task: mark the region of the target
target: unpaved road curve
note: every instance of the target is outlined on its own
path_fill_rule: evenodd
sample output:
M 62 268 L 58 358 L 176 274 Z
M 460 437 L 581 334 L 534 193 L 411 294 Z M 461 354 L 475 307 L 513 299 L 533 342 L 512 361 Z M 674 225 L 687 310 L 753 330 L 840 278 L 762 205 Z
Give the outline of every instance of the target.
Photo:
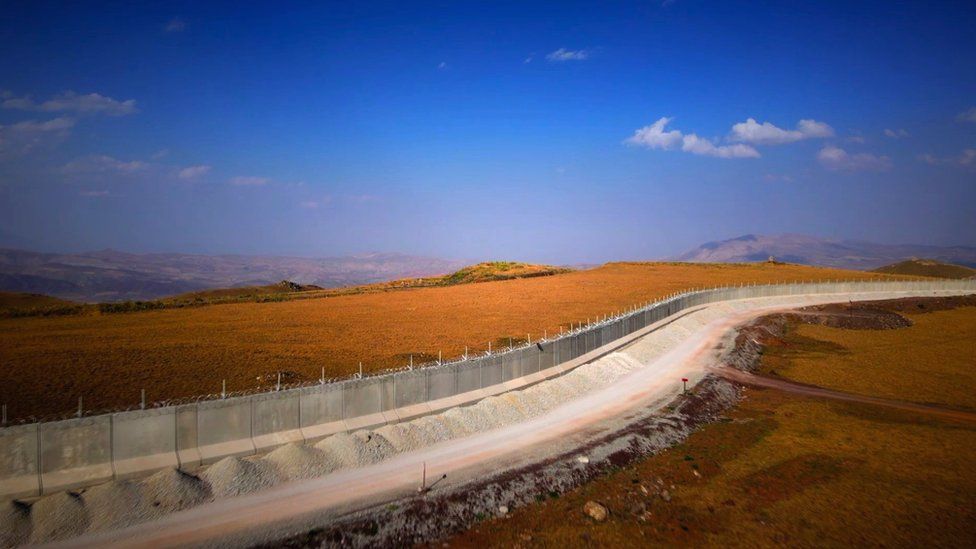
M 709 371 L 732 381 L 748 386 L 770 388 L 804 396 L 858 403 L 869 404 L 967 422 L 976 423 L 976 413 L 937 406 L 854 394 L 791 381 L 752 374 L 724 366 L 709 368 Z
M 610 385 L 587 394 L 528 421 L 402 454 L 371 466 L 341 471 L 316 479 L 281 485 L 255 494 L 222 500 L 170 515 L 162 519 L 120 530 L 86 535 L 57 545 L 76 547 L 103 547 L 238 546 L 274 540 L 328 522 L 330 518 L 385 501 L 391 501 L 415 491 L 419 483 L 421 468 L 425 462 L 429 479 L 448 473 L 447 483 L 461 484 L 489 470 L 510 466 L 529 457 L 543 458 L 547 447 L 567 440 L 576 441 L 603 422 L 618 419 L 630 412 L 651 406 L 661 406 L 681 391 L 680 377 L 701 380 L 713 361 L 717 344 L 736 326 L 762 315 L 808 305 L 853 300 L 869 300 L 911 296 L 907 293 L 876 292 L 864 294 L 840 294 L 756 299 L 738 302 L 738 307 L 694 332 L 646 367 L 636 370 Z

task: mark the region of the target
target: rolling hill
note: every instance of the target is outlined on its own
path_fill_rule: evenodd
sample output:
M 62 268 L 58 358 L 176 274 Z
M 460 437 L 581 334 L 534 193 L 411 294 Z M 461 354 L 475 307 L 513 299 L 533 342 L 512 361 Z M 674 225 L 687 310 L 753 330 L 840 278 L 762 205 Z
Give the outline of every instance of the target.
M 874 269 L 913 257 L 926 257 L 943 262 L 972 267 L 976 267 L 976 248 L 959 246 L 945 247 L 918 245 L 891 245 L 851 240 L 833 240 L 799 234 L 769 235 L 759 235 L 750 234 L 726 240 L 706 243 L 674 258 L 679 261 L 721 263 L 733 263 L 763 261 L 771 257 L 781 262 L 862 270 Z
M 376 253 L 345 257 L 308 258 L 267 256 L 223 255 L 214 256 L 172 253 L 134 254 L 111 250 L 72 254 L 56 254 L 7 249 L 0 249 L 0 291 L 43 294 L 80 302 L 106 302 L 132 300 L 146 300 L 216 288 L 270 285 L 285 280 L 328 288 L 367 284 L 409 277 L 423 277 L 454 272 L 469 262 L 391 253 Z
M 888 274 L 895 274 L 917 276 L 923 276 L 940 278 L 959 279 L 970 278 L 976 276 L 976 269 L 927 259 L 917 259 L 913 258 L 908 260 L 878 268 L 873 270 L 873 272 Z

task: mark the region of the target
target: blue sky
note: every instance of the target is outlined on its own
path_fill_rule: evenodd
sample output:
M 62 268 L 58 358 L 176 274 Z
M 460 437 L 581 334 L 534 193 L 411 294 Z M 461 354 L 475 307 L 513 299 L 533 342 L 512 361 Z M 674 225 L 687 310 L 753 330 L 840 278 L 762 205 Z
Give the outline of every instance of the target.
M 885 242 L 976 245 L 976 7 L 972 3 L 676 2 L 621 3 L 371 3 L 298 6 L 170 2 L 147 5 L 19 2 L 6 6 L 0 32 L 0 245 L 63 251 L 101 249 L 326 256 L 377 250 L 479 259 L 514 259 L 566 263 L 663 257 L 711 240 L 744 234 L 793 232 Z

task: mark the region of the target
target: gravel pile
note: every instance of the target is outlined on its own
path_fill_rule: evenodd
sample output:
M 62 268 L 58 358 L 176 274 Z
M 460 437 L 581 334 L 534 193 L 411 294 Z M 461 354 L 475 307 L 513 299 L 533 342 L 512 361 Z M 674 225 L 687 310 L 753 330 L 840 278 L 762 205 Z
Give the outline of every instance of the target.
M 329 468 L 323 452 L 317 448 L 298 443 L 289 443 L 273 451 L 262 459 L 270 463 L 288 480 L 295 480 L 313 478 L 327 474 L 333 470 Z
M 149 477 L 142 482 L 142 489 L 150 516 L 155 517 L 189 508 L 212 499 L 209 486 L 198 477 L 185 473 L 174 468 L 170 468 L 158 472 Z
M 98 531 L 125 527 L 145 520 L 149 514 L 146 508 L 148 502 L 144 496 L 141 483 L 133 481 L 124 480 L 108 482 L 91 488 L 85 491 L 82 497 L 89 514 L 89 524 L 87 531 Z
M 227 457 L 212 465 L 202 474 L 202 478 L 210 485 L 212 495 L 216 499 L 241 495 L 272 486 L 280 482 L 282 477 L 271 463 L 261 460 L 251 460 L 238 457 Z
M 77 536 L 83 533 L 87 527 L 89 522 L 88 513 L 80 496 L 71 495 L 67 492 L 59 492 L 43 498 L 34 503 L 31 508 L 32 531 L 29 540 L 30 544 L 38 544 Z
M 317 443 L 315 447 L 323 453 L 325 466 L 331 471 L 344 468 L 350 468 L 359 466 L 360 445 L 363 446 L 362 440 L 347 433 L 337 433 Z
M 360 443 L 358 446 L 359 452 L 357 462 L 361 465 L 365 465 L 379 462 L 388 458 L 397 453 L 396 450 L 388 440 L 380 434 L 373 431 L 368 431 L 362 430 L 353 434 L 353 437 L 358 439 Z

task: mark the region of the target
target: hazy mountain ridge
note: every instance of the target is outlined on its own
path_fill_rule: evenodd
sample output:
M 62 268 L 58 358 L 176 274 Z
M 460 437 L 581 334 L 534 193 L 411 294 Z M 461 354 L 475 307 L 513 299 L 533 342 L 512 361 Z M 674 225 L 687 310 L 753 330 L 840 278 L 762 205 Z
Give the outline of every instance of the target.
M 143 300 L 213 288 L 272 284 L 284 280 L 317 285 L 326 288 L 373 283 L 401 278 L 429 276 L 450 273 L 465 265 L 466 261 L 435 258 L 393 253 L 374 253 L 343 257 L 310 258 L 265 256 L 227 255 L 212 256 L 173 253 L 136 254 L 110 250 L 69 254 L 43 253 L 0 248 L 0 290 L 45 294 L 77 301 L 100 301 Z
M 976 268 L 976 248 L 961 246 L 944 247 L 925 245 L 894 245 L 852 240 L 834 240 L 798 234 L 770 235 L 747 234 L 739 237 L 721 241 L 708 242 L 675 258 L 680 261 L 699 262 L 744 262 L 763 261 L 773 256 L 777 261 L 862 270 L 870 270 L 914 257 L 923 257 Z

